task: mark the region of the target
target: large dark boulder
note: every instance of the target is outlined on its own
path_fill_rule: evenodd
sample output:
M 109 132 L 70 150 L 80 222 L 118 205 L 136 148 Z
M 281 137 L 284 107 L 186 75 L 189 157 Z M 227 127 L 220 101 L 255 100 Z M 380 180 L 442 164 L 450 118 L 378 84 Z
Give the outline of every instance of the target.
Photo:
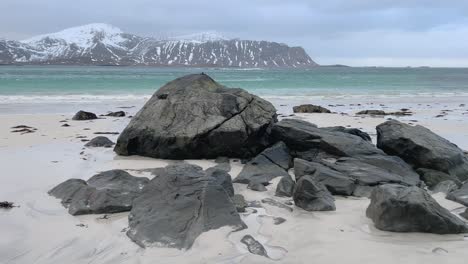
M 93 113 L 80 110 L 72 117 L 72 120 L 81 121 L 85 120 L 89 120 L 98 119 L 97 115 Z
M 85 144 L 85 147 L 103 147 L 108 148 L 112 147 L 115 143 L 110 140 L 109 138 L 102 136 L 97 136 Z
M 464 205 L 468 207 L 468 181 L 467 181 L 458 189 L 451 192 L 447 194 L 446 199 L 454 201 Z
M 383 154 L 383 152 L 367 141 L 358 136 L 340 131 L 333 131 L 326 129 L 317 128 L 315 125 L 305 121 L 293 119 L 284 119 L 279 122 L 274 124 L 271 133 L 271 139 L 273 142 L 282 141 L 288 146 L 294 156 L 306 160 L 313 160 L 330 157 L 348 157 L 360 155 L 364 155 Z
M 441 234 L 452 234 L 468 232 L 468 228 L 464 222 L 441 206 L 424 190 L 415 186 L 408 187 L 394 184 L 386 184 L 374 188 L 371 197 L 371 203 L 367 209 L 366 214 L 374 223 L 377 228 L 384 231 L 403 232 L 421 232 Z
M 324 185 L 309 175 L 305 175 L 300 178 L 297 182 L 294 189 L 293 198 L 296 206 L 308 211 L 332 211 L 336 210 L 334 202 L 334 198 Z
M 58 185 L 48 192 L 49 194 L 61 200 L 62 204 L 69 209 L 69 213 L 73 215 L 113 213 L 128 211 L 132 208 L 133 201 L 141 192 L 144 186 L 148 183 L 149 179 L 142 177 L 135 177 L 122 170 L 110 170 L 95 175 L 87 181 L 79 179 L 70 179 Z
M 434 133 L 430 130 L 420 125 L 414 126 L 408 125 L 395 120 L 391 120 L 377 126 L 377 146 L 390 155 L 395 155 L 400 157 L 415 168 L 426 168 L 444 172 L 451 175 L 456 176 L 463 181 L 468 179 L 468 160 L 461 149 L 454 144 Z
M 293 112 L 296 113 L 330 113 L 332 112 L 328 109 L 321 106 L 309 104 L 302 104 L 304 105 L 294 106 L 293 108 Z
M 240 173 L 232 182 L 245 184 L 254 183 L 259 183 L 266 184 L 274 178 L 285 176 L 289 176 L 287 171 L 290 166 L 291 161 L 291 157 L 289 154 L 289 150 L 283 142 L 279 142 L 271 147 L 266 149 L 246 164 Z
M 139 155 L 157 158 L 180 159 L 215 158 L 219 156 L 234 157 L 251 157 L 256 155 L 268 145 L 266 134 L 276 120 L 276 111 L 272 104 L 241 89 L 227 88 L 219 84 L 207 75 L 203 74 L 192 74 L 174 80 L 161 87 L 144 106 L 132 119 L 129 124 L 119 136 L 114 150 L 121 155 Z
M 186 249 L 191 247 L 198 236 L 203 232 L 226 226 L 231 226 L 236 229 L 244 228 L 245 226 L 237 212 L 235 206 L 227 193 L 217 180 L 210 176 L 201 167 L 182 163 L 168 166 L 163 170 L 159 171 L 158 176 L 152 179 L 144 188 L 141 195 L 134 200 L 132 209 L 129 215 L 129 228 L 127 235 L 141 247 L 158 246 Z

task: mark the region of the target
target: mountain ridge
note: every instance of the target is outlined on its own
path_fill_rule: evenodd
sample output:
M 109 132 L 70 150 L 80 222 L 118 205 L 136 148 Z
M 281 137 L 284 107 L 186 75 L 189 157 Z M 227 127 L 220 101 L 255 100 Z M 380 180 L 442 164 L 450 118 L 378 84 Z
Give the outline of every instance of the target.
M 215 67 L 266 68 L 274 67 L 301 68 L 319 66 L 307 54 L 302 47 L 291 47 L 285 44 L 267 41 L 229 39 L 215 32 L 211 31 L 160 40 L 155 38 L 143 37 L 127 33 L 112 25 L 101 23 L 95 23 L 76 27 L 68 28 L 58 32 L 40 35 L 21 41 L 0 39 L 0 64 L 23 64 L 46 65 L 54 64 L 67 65 L 115 65 L 130 66 L 134 65 L 157 66 L 189 66 L 202 67 L 211 66 Z

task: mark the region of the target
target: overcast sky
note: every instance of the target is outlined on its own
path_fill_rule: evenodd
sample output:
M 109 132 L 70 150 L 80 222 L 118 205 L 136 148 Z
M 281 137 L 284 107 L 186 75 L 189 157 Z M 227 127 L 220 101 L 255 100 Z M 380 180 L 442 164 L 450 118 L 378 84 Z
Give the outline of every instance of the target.
M 417 66 L 421 65 L 440 66 L 468 66 L 468 0 L 291 0 L 125 0 L 3 0 L 0 16 L 0 37 L 12 39 L 22 39 L 38 34 L 53 32 L 69 27 L 96 22 L 110 23 L 126 32 L 146 36 L 170 36 L 193 33 L 201 31 L 217 31 L 229 37 L 238 37 L 243 39 L 270 40 L 304 47 L 310 56 L 320 64 L 344 64 L 356 66 L 376 65 L 381 66 Z

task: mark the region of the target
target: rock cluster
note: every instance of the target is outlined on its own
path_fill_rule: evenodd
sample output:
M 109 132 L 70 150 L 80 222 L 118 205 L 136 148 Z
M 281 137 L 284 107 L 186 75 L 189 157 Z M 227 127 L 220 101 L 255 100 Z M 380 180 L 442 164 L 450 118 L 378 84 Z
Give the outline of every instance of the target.
M 305 105 L 294 106 L 293 108 L 293 112 L 296 113 L 330 113 L 332 112 L 328 109 L 321 106 L 309 104 L 303 104 Z

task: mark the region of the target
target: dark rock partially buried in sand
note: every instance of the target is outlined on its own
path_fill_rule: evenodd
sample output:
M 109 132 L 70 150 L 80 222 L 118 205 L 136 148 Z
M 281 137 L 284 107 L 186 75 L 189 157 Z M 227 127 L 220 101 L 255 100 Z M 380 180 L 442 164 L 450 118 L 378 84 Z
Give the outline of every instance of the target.
M 3 201 L 1 202 L 0 203 L 0 208 L 5 209 L 10 209 L 14 207 L 15 207 L 13 202 Z
M 386 111 L 380 110 L 365 110 L 355 113 L 358 115 L 381 115 L 381 116 L 385 115 L 404 116 L 412 115 L 412 112 L 406 111 L 384 112 Z
M 293 112 L 296 113 L 330 113 L 332 112 L 328 109 L 321 106 L 309 104 L 303 104 L 305 105 L 294 106 L 293 108 Z
M 183 163 L 168 166 L 163 170 L 158 172 L 158 176 L 152 179 L 144 188 L 141 195 L 134 200 L 132 209 L 129 215 L 129 228 L 127 235 L 141 247 L 153 246 L 170 247 L 182 249 L 190 248 L 198 236 L 203 232 L 229 225 L 236 229 L 244 228 L 245 224 L 241 220 L 232 201 L 222 186 L 217 183 L 215 179 L 211 177 L 200 167 Z
M 107 114 L 106 114 L 102 116 L 118 117 L 125 117 L 125 115 L 126 115 L 124 111 L 117 111 L 115 112 L 111 112 Z
M 62 204 L 69 209 L 69 213 L 73 215 L 113 213 L 128 211 L 132 208 L 133 200 L 140 195 L 141 191 L 149 180 L 143 177 L 135 177 L 122 170 L 110 170 L 95 175 L 87 181 L 79 179 L 70 179 L 58 185 L 48 192 L 50 195 L 62 200 Z
M 85 120 L 89 120 L 98 119 L 98 117 L 93 113 L 80 110 L 80 111 L 75 114 L 72 119 L 73 120 L 81 121 Z
M 263 183 L 254 182 L 250 182 L 247 187 L 247 188 L 252 190 L 254 191 L 263 192 L 267 191 L 267 189 Z
M 371 198 L 371 202 L 366 211 L 366 215 L 372 220 L 377 228 L 384 231 L 403 232 L 420 232 L 442 234 L 455 234 L 468 232 L 468 228 L 463 221 L 438 204 L 427 192 L 420 188 L 413 186 L 409 187 L 392 184 L 377 186 L 372 193 Z
M 246 245 L 248 250 L 250 253 L 266 257 L 268 257 L 268 256 L 267 252 L 261 243 L 256 240 L 250 235 L 245 235 L 241 240 L 242 243 Z
M 268 184 L 273 178 L 285 176 L 289 175 L 287 171 L 290 166 L 291 161 L 291 157 L 289 153 L 289 150 L 283 142 L 279 142 L 267 149 L 266 149 L 246 164 L 240 173 L 233 181 L 236 183 L 245 183 L 243 184 L 255 183 Z
M 133 118 L 121 134 L 116 143 L 115 150 L 119 155 L 139 155 L 157 158 L 177 159 L 215 158 L 220 156 L 244 158 L 255 156 L 268 145 L 266 133 L 276 120 L 276 110 L 271 103 L 238 88 L 227 88 L 219 84 L 205 74 L 192 74 L 174 80 L 161 87 Z
M 99 136 L 92 139 L 87 143 L 84 145 L 87 147 L 102 147 L 109 148 L 116 144 L 106 137 L 102 136 Z
M 388 154 L 400 157 L 415 168 L 425 168 L 443 172 L 455 176 L 462 181 L 468 179 L 468 158 L 464 155 L 463 151 L 454 144 L 434 133 L 430 130 L 420 125 L 413 126 L 405 124 L 395 120 L 391 120 L 377 126 L 377 146 Z
M 295 184 L 294 180 L 288 175 L 282 177 L 277 186 L 275 193 L 276 196 L 283 197 L 292 197 Z
M 300 178 L 297 182 L 295 186 L 293 197 L 295 205 L 307 211 L 332 211 L 336 210 L 333 196 L 331 194 L 323 184 L 315 179 L 309 175 L 305 175 Z

